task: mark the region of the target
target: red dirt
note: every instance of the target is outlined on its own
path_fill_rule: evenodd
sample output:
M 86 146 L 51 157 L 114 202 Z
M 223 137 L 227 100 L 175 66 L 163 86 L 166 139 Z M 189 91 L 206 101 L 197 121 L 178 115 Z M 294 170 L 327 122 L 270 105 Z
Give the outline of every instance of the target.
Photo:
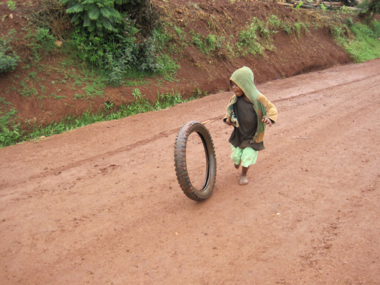
M 380 257 L 379 232 L 380 170 L 380 95 L 380 59 L 361 64 L 351 64 L 258 85 L 258 89 L 274 103 L 279 111 L 278 121 L 266 134 L 266 150 L 260 152 L 257 163 L 249 172 L 249 185 L 238 186 L 238 174 L 229 158 L 230 149 L 227 142 L 232 129 L 220 121 L 231 93 L 217 94 L 176 106 L 168 110 L 143 114 L 115 121 L 99 123 L 45 139 L 0 149 L 0 248 L 0 284 L 333 284 L 380 284 Z M 217 176 L 214 194 L 204 203 L 193 202 L 183 194 L 176 180 L 173 159 L 173 146 L 178 129 L 189 120 L 205 121 L 216 146 Z

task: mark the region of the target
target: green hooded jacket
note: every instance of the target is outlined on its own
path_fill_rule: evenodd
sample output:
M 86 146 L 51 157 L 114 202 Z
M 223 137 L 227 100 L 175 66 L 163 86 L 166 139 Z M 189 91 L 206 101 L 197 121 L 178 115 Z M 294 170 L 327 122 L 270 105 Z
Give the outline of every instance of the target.
M 233 72 L 230 81 L 234 83 L 242 89 L 244 93 L 249 99 L 252 102 L 254 111 L 255 111 L 258 117 L 257 120 L 258 124 L 256 134 L 255 134 L 251 143 L 261 143 L 263 142 L 266 126 L 264 122 L 262 122 L 263 117 L 266 117 L 270 119 L 275 123 L 277 119 L 277 110 L 275 106 L 263 95 L 258 91 L 254 83 L 254 75 L 251 69 L 245 66 Z M 235 104 L 237 100 L 237 96 L 233 95 L 227 107 L 227 111 L 225 116 L 223 120 L 225 121 L 231 116 L 231 112 L 233 112 L 233 104 Z M 231 121 L 234 127 L 239 128 L 239 123 L 236 118 L 235 114 L 232 114 Z

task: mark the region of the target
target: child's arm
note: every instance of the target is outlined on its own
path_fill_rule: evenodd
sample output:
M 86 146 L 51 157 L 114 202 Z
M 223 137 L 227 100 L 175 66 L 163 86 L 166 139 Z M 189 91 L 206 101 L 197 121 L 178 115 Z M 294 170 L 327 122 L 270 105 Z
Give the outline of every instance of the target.
M 271 127 L 272 123 L 273 123 L 275 122 L 270 119 L 266 117 L 263 117 L 262 122 L 264 122 L 266 125 L 267 126 Z
M 230 126 L 232 125 L 233 126 L 238 128 L 239 126 L 239 124 L 237 118 L 236 118 L 233 110 L 233 106 L 231 105 L 231 101 L 234 99 L 235 95 L 230 99 L 230 100 L 227 106 L 227 109 L 226 114 L 223 119 L 223 122 Z
M 275 123 L 277 119 L 277 111 L 276 107 L 264 96 L 265 95 L 259 94 L 257 100 L 265 107 L 266 111 L 266 115 L 262 120 L 267 126 L 271 126 L 273 122 L 274 123 Z
M 230 126 L 232 125 L 231 119 L 232 119 L 233 112 L 232 111 L 230 115 L 225 121 L 225 123 Z

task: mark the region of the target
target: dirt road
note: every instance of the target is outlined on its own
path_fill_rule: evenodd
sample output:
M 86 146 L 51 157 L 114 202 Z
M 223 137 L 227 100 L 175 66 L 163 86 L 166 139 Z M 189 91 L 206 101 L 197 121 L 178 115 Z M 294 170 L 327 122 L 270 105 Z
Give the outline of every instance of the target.
M 0 284 L 317 284 L 380 284 L 380 224 L 378 220 L 380 212 L 380 59 L 368 63 L 342 66 L 260 85 L 258 89 L 275 104 L 279 112 L 278 123 L 266 132 L 266 150 L 259 153 L 258 162 L 249 172 L 249 185 L 238 186 L 239 174 L 229 159 L 230 148 L 227 142 L 232 129 L 220 121 L 231 93 L 216 94 L 162 111 L 143 114 L 115 121 L 99 123 L 49 138 L 0 149 Z M 198 203 L 189 199 L 181 192 L 174 171 L 173 148 L 176 135 L 180 127 L 189 120 L 206 121 L 216 147 L 217 163 L 217 178 L 214 193 L 206 202 Z

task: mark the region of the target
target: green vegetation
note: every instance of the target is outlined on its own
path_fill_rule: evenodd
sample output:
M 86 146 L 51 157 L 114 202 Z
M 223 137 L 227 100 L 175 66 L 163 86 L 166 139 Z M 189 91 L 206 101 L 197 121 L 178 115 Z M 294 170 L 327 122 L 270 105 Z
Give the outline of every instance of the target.
M 266 50 L 274 50 L 273 41 L 273 35 L 279 32 L 281 28 L 288 34 L 292 33 L 292 27 L 286 22 L 281 21 L 277 16 L 271 15 L 267 21 L 262 21 L 254 17 L 248 28 L 244 29 L 240 32 L 239 42 L 237 44 L 239 52 L 244 56 L 247 52 L 253 55 L 258 54 L 262 54 Z
M 299 10 L 304 3 L 302 0 L 298 5 L 297 3 L 296 10 Z
M 8 8 L 12 11 L 15 11 L 16 9 L 16 3 L 13 1 L 8 1 L 7 4 L 8 4 Z
M 85 1 L 77 0 L 60 0 L 60 3 L 64 5 L 68 5 L 67 13 L 72 15 L 71 21 L 77 26 L 83 28 L 89 32 L 91 37 L 95 35 L 102 36 L 110 32 L 116 32 L 118 31 L 117 27 L 122 23 L 122 16 L 114 7 L 115 4 L 120 5 L 129 3 L 133 1 L 127 0 L 106 1 L 100 0 Z
M 378 14 L 380 14 L 380 0 L 365 0 L 357 6 L 364 9 L 361 14 L 360 16 L 370 21 L 374 19 L 374 17 Z
M 309 31 L 307 27 L 304 23 L 303 23 L 298 22 L 294 23 L 294 29 L 298 38 L 299 36 L 300 38 L 301 34 L 303 28 L 306 32 L 310 32 Z
M 201 35 L 193 31 L 189 31 L 192 36 L 191 43 L 192 43 L 204 54 L 209 55 L 216 50 L 222 48 L 225 37 L 220 37 L 216 35 L 212 34 L 207 35 L 209 36 L 204 37 Z
M 17 111 L 11 107 L 12 104 L 4 100 L 4 98 L 0 97 L 0 146 L 6 146 L 8 142 L 14 142 L 18 141 L 21 137 L 21 132 L 19 127 L 20 123 L 16 123 L 16 117 Z
M 68 6 L 66 12 L 71 15 L 71 22 L 75 24 L 75 29 L 70 37 L 70 47 L 75 51 L 74 55 L 78 61 L 85 62 L 90 66 L 98 70 L 100 74 L 106 78 L 107 84 L 114 86 L 118 86 L 127 78 L 133 78 L 138 77 L 141 73 L 145 76 L 173 74 L 179 67 L 173 71 L 174 62 L 161 51 L 157 53 L 155 42 L 151 36 L 159 27 L 157 17 L 154 10 L 146 0 L 119 0 L 111 1 L 95 0 L 91 1 L 69 0 L 60 0 L 60 3 Z M 132 13 L 138 19 L 145 19 L 145 22 L 140 23 L 132 17 Z M 137 29 L 137 24 L 145 29 Z
M 11 71 L 15 70 L 16 67 L 18 63 L 19 59 L 15 52 L 10 53 L 11 48 L 8 46 L 8 42 L 0 37 L 0 74 L 3 73 L 11 72 Z
M 325 13 L 327 9 L 327 8 L 323 3 L 321 4 L 320 5 L 321 10 L 322 8 L 323 13 Z
M 362 62 L 380 57 L 380 41 L 378 40 L 380 37 L 380 23 L 375 20 L 371 22 L 367 25 L 361 23 L 357 23 L 353 24 L 352 19 L 348 19 L 348 25 L 344 25 L 341 27 L 333 26 L 332 32 L 333 36 L 337 39 L 338 42 L 342 44 L 353 59 L 357 62 Z M 351 36 L 350 30 L 353 35 Z
M 71 117 L 67 117 L 57 123 L 53 122 L 48 126 L 43 128 L 35 125 L 35 126 L 31 132 L 22 132 L 19 128 L 19 124 L 12 123 L 12 119 L 16 113 L 15 109 L 0 117 L 0 127 L 2 131 L 0 134 L 0 147 L 8 146 L 20 142 L 33 139 L 37 139 L 43 136 L 48 136 L 61 133 L 97 122 L 119 119 L 140 113 L 152 111 L 156 111 L 168 108 L 178 104 L 192 100 L 198 97 L 193 97 L 188 100 L 183 99 L 180 94 L 173 92 L 170 94 L 163 94 L 159 95 L 157 101 L 153 104 L 148 101 L 141 93 L 139 89 L 134 89 L 132 95 L 136 98 L 135 102 L 127 105 L 121 106 L 116 110 L 112 111 L 114 104 L 110 101 L 104 103 L 104 110 L 97 113 L 88 112 L 77 118 Z

